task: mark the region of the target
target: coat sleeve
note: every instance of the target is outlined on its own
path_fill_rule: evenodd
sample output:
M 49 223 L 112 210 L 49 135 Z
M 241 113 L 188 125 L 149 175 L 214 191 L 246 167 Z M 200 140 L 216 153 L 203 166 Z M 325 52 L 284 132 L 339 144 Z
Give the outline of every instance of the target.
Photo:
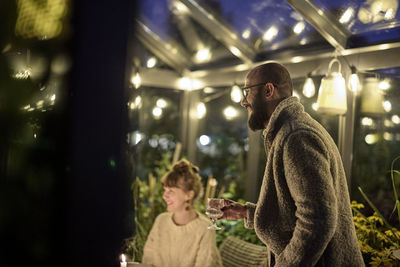
M 153 265 L 155 267 L 161 267 L 162 261 L 161 263 L 159 243 L 161 245 L 159 233 L 160 217 L 157 217 L 148 236 L 144 247 L 143 254 L 142 263 Z
M 244 224 L 245 228 L 249 229 L 253 229 L 254 227 L 254 215 L 256 207 L 256 204 L 248 202 L 246 202 L 246 207 L 247 209 L 246 216 L 244 219 Z
M 194 267 L 222 267 L 221 259 L 218 248 L 217 248 L 216 244 L 215 231 L 206 230 L 203 235 L 200 241 L 199 248 L 198 252 L 197 253 Z
M 284 145 L 283 156 L 284 173 L 291 197 L 295 203 L 296 209 L 295 215 L 296 222 L 292 238 L 280 255 L 278 255 L 276 262 L 276 266 L 314 266 L 320 258 L 334 234 L 337 223 L 337 201 L 335 192 L 333 179 L 330 168 L 329 157 L 329 152 L 321 137 L 316 134 L 316 133 L 304 130 L 299 130 L 290 135 Z

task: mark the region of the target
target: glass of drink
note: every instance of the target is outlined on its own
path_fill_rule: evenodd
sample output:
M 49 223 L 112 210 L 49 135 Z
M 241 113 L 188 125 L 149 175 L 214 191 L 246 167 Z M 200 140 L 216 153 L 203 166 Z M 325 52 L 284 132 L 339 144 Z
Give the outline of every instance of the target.
M 223 216 L 223 211 L 220 209 L 224 207 L 224 199 L 210 198 L 208 198 L 207 201 L 206 211 L 206 215 L 212 220 L 213 224 L 208 227 L 208 229 L 213 230 L 220 230 L 221 228 L 216 225 L 216 221 L 219 220 L 217 219 Z

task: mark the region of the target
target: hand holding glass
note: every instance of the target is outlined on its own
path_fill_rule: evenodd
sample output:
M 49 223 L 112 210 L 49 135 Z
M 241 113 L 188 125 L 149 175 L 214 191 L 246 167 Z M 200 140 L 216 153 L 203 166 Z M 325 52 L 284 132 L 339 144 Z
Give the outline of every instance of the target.
M 213 230 L 220 230 L 221 228 L 216 225 L 216 220 L 217 222 L 218 218 L 222 217 L 224 213 L 222 213 L 224 212 L 220 209 L 224 207 L 224 199 L 210 198 L 207 199 L 206 215 L 212 220 L 213 224 L 208 227 L 208 229 Z

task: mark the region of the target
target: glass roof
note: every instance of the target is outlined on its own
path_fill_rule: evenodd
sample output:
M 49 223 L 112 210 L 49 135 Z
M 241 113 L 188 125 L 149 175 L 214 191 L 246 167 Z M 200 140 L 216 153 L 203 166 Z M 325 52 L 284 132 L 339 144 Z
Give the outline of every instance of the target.
M 148 28 L 156 34 L 164 41 L 174 45 L 178 45 L 185 49 L 188 53 L 192 55 L 195 63 L 200 66 L 206 66 L 207 63 L 225 60 L 230 57 L 232 61 L 230 63 L 241 63 L 232 54 L 232 53 L 217 40 L 210 33 L 194 20 L 187 16 L 183 22 L 177 14 L 180 12 L 175 12 L 177 7 L 174 4 L 174 0 L 148 0 L 146 1 L 141 1 L 140 6 L 139 18 Z M 200 48 L 209 48 L 210 57 L 205 60 L 197 60 L 195 57 Z M 192 38 L 191 42 L 186 40 L 183 31 L 184 31 L 190 28 L 191 31 L 188 38 Z M 189 24 L 183 26 L 183 29 L 181 24 Z
M 167 0 L 148 0 L 146 1 L 141 1 L 139 6 L 140 8 L 139 16 L 141 21 L 148 27 L 153 31 L 162 39 L 167 42 L 170 38 L 170 33 L 168 28 L 171 23 L 171 20 Z
M 400 12 L 398 12 L 398 0 L 367 0 L 363 1 L 357 0 L 337 0 L 333 1 L 329 0 L 311 0 L 314 4 L 335 21 L 344 26 L 345 29 L 353 35 L 349 38 L 348 45 L 350 47 L 357 47 L 376 44 L 386 42 L 391 42 L 400 40 L 400 33 L 399 29 L 400 23 Z
M 223 22 L 229 25 L 237 35 L 241 37 L 242 41 L 251 46 L 258 52 L 297 47 L 305 45 L 322 44 L 329 45 L 323 37 L 295 10 L 286 1 L 258 0 L 251 1 L 233 0 L 224 0 L 220 1 L 206 0 L 195 0 L 200 5 L 214 15 Z
M 176 47 L 179 55 L 172 59 L 176 64 L 180 64 L 191 71 L 200 69 L 215 68 L 219 66 L 233 66 L 239 64 L 267 60 L 272 53 L 281 52 L 306 50 L 334 50 L 331 39 L 322 37 L 332 36 L 331 32 L 323 27 L 317 31 L 300 13 L 307 14 L 307 10 L 297 10 L 285 1 L 279 0 L 254 0 L 250 1 L 236 0 L 146 0 L 139 3 L 139 13 L 138 20 L 154 33 L 169 47 Z M 329 19 L 337 29 L 342 30 L 345 36 L 344 48 L 353 48 L 400 41 L 400 12 L 398 12 L 399 0 L 310 0 L 319 9 L 317 13 Z M 242 53 L 243 57 L 238 56 L 232 48 L 236 49 L 236 45 L 240 47 L 238 53 Z M 162 47 L 159 42 L 152 47 Z M 163 53 L 171 54 L 170 50 Z M 169 65 L 172 63 L 164 62 Z
M 400 14 L 398 11 L 398 0 L 370 0 L 366 1 L 354 0 L 313 0 L 312 2 L 326 13 L 328 13 L 340 23 L 344 25 L 349 32 L 356 34 L 364 33 L 383 29 L 387 29 L 400 26 Z

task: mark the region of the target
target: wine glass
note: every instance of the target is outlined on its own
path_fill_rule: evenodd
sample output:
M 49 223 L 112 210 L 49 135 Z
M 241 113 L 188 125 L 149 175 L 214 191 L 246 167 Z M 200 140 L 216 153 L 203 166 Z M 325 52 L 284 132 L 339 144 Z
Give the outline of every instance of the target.
M 208 198 L 207 201 L 206 215 L 212 220 L 213 224 L 208 227 L 208 229 L 213 230 L 219 230 L 223 228 L 218 227 L 216 224 L 217 219 L 223 216 L 224 212 L 220 209 L 223 207 L 224 207 L 224 199 L 210 198 Z

